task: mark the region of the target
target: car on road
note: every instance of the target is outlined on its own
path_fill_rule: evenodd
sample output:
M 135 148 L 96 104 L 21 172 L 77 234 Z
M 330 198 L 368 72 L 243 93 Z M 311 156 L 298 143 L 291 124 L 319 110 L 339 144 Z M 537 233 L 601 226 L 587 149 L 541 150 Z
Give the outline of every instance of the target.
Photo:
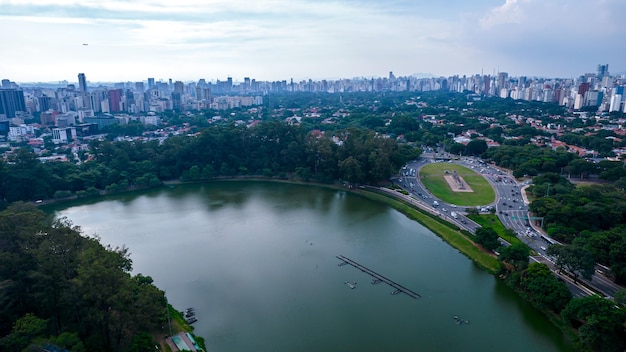
M 541 246 L 540 249 L 544 251 L 548 250 L 547 249 L 545 246 Z

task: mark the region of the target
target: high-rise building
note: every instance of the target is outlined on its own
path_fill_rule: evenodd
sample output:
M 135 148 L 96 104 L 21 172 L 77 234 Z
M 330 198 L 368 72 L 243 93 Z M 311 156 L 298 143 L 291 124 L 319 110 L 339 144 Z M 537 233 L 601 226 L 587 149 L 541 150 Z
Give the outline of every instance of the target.
M 79 89 L 82 94 L 83 92 L 83 94 L 87 92 L 87 84 L 86 77 L 84 73 L 79 73 L 78 76 Z
M 611 96 L 610 104 L 609 108 L 609 112 L 618 111 L 620 111 L 622 99 L 622 95 L 618 94 L 615 94 Z
M 9 79 L 2 79 L 1 83 L 1 87 L 4 88 L 11 88 L 11 83 Z
M 608 69 L 609 64 L 599 64 L 597 70 L 597 77 L 600 78 L 601 78 L 609 74 Z
M 174 88 L 174 92 L 177 92 L 181 94 L 184 94 L 184 83 L 181 81 L 177 81 L 173 83 Z
M 588 82 L 583 82 L 585 83 L 581 83 L 578 88 L 578 94 L 582 95 L 584 96 L 586 92 L 590 90 L 590 83 Z
M 484 89 L 482 93 L 485 94 L 489 94 L 490 90 L 490 87 L 491 79 L 489 75 L 487 75 L 483 77 L 484 79 Z
M 497 76 L 497 88 L 501 90 L 503 88 L 509 88 L 507 87 L 508 73 L 506 72 L 499 72 Z
M 51 100 L 53 100 L 51 98 L 44 95 L 42 96 L 37 98 L 38 101 L 39 111 L 42 112 L 48 111 L 52 106 Z
M 0 89 L 0 117 L 2 117 L 10 119 L 15 117 L 17 111 L 26 111 L 25 101 L 24 94 L 22 90 L 13 88 L 6 89 L 2 88 L 4 89 Z
M 122 111 L 121 106 L 121 102 L 122 90 L 120 89 L 115 89 L 113 90 L 109 90 L 108 93 L 108 98 L 109 112 L 120 112 Z
M 153 78 L 148 78 L 148 89 L 150 90 L 155 88 L 155 79 Z
M 182 93 L 177 91 L 175 91 L 171 93 L 172 102 L 172 106 L 173 110 L 180 111 L 182 111 Z

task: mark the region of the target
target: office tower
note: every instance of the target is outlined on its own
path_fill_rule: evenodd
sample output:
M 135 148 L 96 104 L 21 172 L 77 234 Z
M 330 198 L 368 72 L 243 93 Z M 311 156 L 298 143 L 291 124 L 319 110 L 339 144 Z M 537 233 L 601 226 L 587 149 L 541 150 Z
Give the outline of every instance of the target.
M 141 92 L 143 93 L 145 91 L 144 84 L 143 82 L 136 82 L 135 85 L 135 89 L 137 92 Z
M 208 88 L 202 88 L 198 86 L 197 88 L 196 86 L 196 91 L 195 95 L 197 100 L 203 100 L 210 101 L 211 99 L 211 90 Z
M 148 78 L 148 89 L 150 90 L 155 88 L 155 79 L 153 78 Z
M 133 91 L 129 89 L 128 88 L 125 92 L 125 95 L 126 107 L 129 107 L 135 104 L 135 100 Z
M 112 90 L 108 90 L 108 99 L 109 111 L 112 112 L 120 112 L 122 111 L 121 106 L 121 102 L 122 90 L 120 89 L 116 89 Z
M 509 88 L 507 87 L 508 73 L 506 72 L 499 72 L 497 78 L 497 88 L 501 90 L 503 88 Z
M 87 92 L 87 84 L 86 77 L 84 73 L 79 73 L 78 76 L 79 89 L 82 94 L 83 92 L 83 94 Z
M 0 115 L 3 115 L 4 118 L 10 119 L 15 117 L 17 111 L 26 111 L 25 101 L 24 94 L 22 90 L 13 88 L 6 89 L 2 88 L 4 89 L 0 89 Z
M 45 96 L 43 96 L 37 98 L 40 112 L 44 112 L 47 111 L 52 107 L 51 98 L 44 95 Z
M 182 111 L 182 93 L 177 91 L 175 91 L 171 93 L 172 105 L 173 110 L 178 111 Z
M 11 88 L 11 83 L 9 79 L 2 79 L 1 83 L 1 87 L 4 88 Z
M 484 91 L 481 93 L 485 94 L 489 94 L 490 90 L 491 77 L 489 75 L 485 75 L 487 76 L 484 76 Z
M 609 64 L 599 64 L 597 68 L 597 77 L 600 78 L 604 77 L 604 76 L 609 74 L 608 69 Z
M 578 88 L 578 94 L 582 95 L 584 96 L 586 92 L 590 90 L 590 83 L 588 82 L 584 82 L 586 83 L 581 83 Z
M 177 81 L 173 83 L 174 88 L 174 92 L 181 93 L 179 94 L 184 94 L 184 83 L 181 81 Z
M 618 111 L 622 110 L 620 109 L 622 100 L 622 95 L 618 94 L 615 94 L 611 96 L 610 104 L 609 108 L 609 112 Z

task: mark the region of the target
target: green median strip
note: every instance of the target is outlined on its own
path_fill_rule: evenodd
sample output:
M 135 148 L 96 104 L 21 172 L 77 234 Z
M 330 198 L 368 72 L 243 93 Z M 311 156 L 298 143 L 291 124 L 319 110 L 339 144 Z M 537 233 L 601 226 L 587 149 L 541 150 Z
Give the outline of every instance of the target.
M 482 227 L 491 228 L 503 239 L 511 244 L 520 244 L 525 245 L 522 241 L 515 236 L 509 235 L 506 227 L 502 223 L 496 215 L 492 214 L 480 214 L 478 215 L 468 215 L 468 218 L 482 226 Z

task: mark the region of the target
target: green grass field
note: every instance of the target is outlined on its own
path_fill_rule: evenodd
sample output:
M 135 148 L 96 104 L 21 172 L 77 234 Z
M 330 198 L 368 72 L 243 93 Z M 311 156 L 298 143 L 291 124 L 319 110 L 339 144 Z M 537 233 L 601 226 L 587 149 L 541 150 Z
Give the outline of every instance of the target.
M 486 205 L 492 203 L 495 199 L 495 192 L 491 186 L 485 178 L 471 169 L 465 167 L 457 164 L 441 162 L 439 163 L 431 163 L 420 169 L 419 174 L 420 179 L 424 186 L 436 197 L 448 203 L 464 206 L 469 206 Z M 471 188 L 474 192 L 453 192 L 444 177 L 445 170 L 451 171 L 455 170 Z

